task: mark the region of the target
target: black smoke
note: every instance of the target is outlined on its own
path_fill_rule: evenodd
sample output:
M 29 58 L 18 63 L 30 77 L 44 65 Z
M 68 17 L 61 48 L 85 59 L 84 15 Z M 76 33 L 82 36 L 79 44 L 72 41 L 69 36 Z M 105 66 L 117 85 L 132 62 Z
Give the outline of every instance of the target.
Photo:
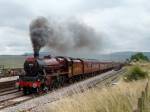
M 30 27 L 30 35 L 33 47 L 34 53 L 37 55 L 41 48 L 46 46 L 52 50 L 56 52 L 63 53 L 73 52 L 88 51 L 92 52 L 93 51 L 100 48 L 100 35 L 99 35 L 90 27 L 83 23 L 76 21 L 74 21 L 70 20 L 61 22 L 57 22 L 53 20 L 49 20 L 49 22 L 46 18 L 42 17 L 39 17 L 31 22 Z

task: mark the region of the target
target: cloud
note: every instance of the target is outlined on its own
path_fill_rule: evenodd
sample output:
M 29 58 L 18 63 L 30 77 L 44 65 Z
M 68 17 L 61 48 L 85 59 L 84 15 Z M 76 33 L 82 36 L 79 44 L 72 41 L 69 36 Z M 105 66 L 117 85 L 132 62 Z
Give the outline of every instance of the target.
M 26 7 L 13 1 L 14 0 L 10 1 L 6 0 L 4 1 L 0 1 L 0 26 L 4 26 L 16 28 L 20 29 L 27 30 L 28 26 L 28 25 L 31 20 L 30 19 L 35 15 L 31 12 L 33 11 L 26 8 Z
M 44 0 L 46 1 L 40 0 L 28 0 L 24 1 L 18 0 L 6 0 L 4 1 L 0 1 L 0 42 L 1 46 L 0 48 L 1 52 L 0 54 L 15 53 L 17 54 L 25 52 L 32 51 L 31 44 L 29 36 L 29 26 L 30 22 L 38 16 L 43 16 L 47 18 L 55 18 L 55 20 L 61 21 L 74 18 L 84 22 L 85 24 L 90 26 L 102 35 L 103 39 L 103 44 L 102 42 L 103 49 L 97 52 L 99 53 L 104 52 L 125 51 L 129 50 L 138 51 L 142 50 L 143 51 L 150 51 L 149 45 L 150 41 L 150 5 L 148 0 L 111 0 L 107 1 L 101 0 L 60 0 Z
M 6 27 L 0 27 L 0 40 L 1 38 L 0 45 L 1 45 L 0 50 L 2 53 L 0 54 L 23 54 L 25 52 L 31 52 L 32 48 L 29 38 L 26 37 L 28 37 L 27 32 L 23 32 L 23 31 L 17 29 L 17 30 L 12 28 Z
M 135 2 L 127 0 L 124 0 L 122 4 L 116 7 L 110 8 L 106 8 L 103 10 L 97 9 L 85 14 L 80 16 L 86 23 L 94 27 L 98 30 L 104 33 L 105 37 L 104 38 L 106 46 L 104 46 L 104 51 L 112 52 L 113 51 L 125 51 L 129 50 L 138 51 L 142 50 L 143 51 L 149 51 L 150 49 L 147 45 L 143 44 L 146 42 L 147 43 L 147 41 L 150 42 L 150 17 L 149 12 L 150 14 L 149 5 L 144 5 L 148 3 L 148 1 L 146 0 L 142 1 L 142 0 L 135 1 Z

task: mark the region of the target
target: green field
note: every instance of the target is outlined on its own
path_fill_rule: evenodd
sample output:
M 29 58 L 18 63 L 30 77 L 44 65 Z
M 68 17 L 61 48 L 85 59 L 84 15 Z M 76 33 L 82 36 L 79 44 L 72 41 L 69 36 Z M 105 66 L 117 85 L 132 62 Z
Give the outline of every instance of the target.
M 24 59 L 25 61 L 25 56 L 15 55 L 1 55 L 0 58 L 0 65 L 4 65 L 4 68 L 22 68 L 23 67 Z

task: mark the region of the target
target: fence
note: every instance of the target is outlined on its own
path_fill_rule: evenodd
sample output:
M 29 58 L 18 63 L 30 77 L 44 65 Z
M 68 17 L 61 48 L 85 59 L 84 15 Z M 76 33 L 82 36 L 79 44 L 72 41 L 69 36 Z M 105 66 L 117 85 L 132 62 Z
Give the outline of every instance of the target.
M 4 67 L 4 65 L 0 65 L 0 76 L 3 75 Z
M 24 74 L 24 72 L 23 68 L 5 68 L 4 65 L 0 65 L 0 77 L 11 76 L 17 76 L 23 74 Z
M 150 112 L 150 92 L 149 81 L 148 81 L 144 90 L 143 92 L 142 90 L 141 96 L 138 100 L 137 110 L 133 111 L 136 112 Z

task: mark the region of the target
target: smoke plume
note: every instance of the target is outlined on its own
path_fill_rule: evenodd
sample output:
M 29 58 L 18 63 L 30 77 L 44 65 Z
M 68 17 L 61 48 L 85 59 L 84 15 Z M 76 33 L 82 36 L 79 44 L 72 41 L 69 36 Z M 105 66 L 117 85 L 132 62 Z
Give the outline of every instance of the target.
M 82 23 L 75 21 L 57 22 L 53 20 L 48 21 L 47 19 L 43 17 L 39 17 L 31 22 L 30 27 L 30 35 L 33 47 L 34 53 L 39 52 L 41 48 L 46 46 L 52 50 L 56 52 L 65 53 L 72 52 L 89 51 L 93 51 L 99 48 L 100 46 L 100 38 L 98 34 L 90 27 Z

